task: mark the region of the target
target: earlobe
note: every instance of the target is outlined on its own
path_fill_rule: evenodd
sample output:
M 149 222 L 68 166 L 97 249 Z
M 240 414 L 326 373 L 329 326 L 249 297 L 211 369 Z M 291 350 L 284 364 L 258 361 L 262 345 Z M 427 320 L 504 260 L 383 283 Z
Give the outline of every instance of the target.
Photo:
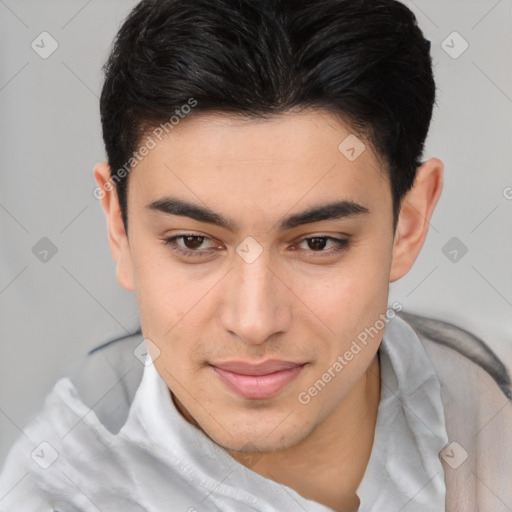
M 97 195 L 101 200 L 101 204 L 106 216 L 110 249 L 117 266 L 117 279 L 120 285 L 125 289 L 129 291 L 134 291 L 133 268 L 128 240 L 123 221 L 116 190 L 110 179 L 110 168 L 106 162 L 100 162 L 94 166 L 94 175 L 99 191 Z
M 133 268 L 130 255 L 128 249 L 128 256 L 129 260 L 125 261 L 125 255 L 123 251 L 121 254 L 121 258 L 117 262 L 117 269 L 116 274 L 119 285 L 123 288 L 128 291 L 135 291 L 133 275 Z
M 431 158 L 418 167 L 415 181 L 412 188 L 403 199 L 395 233 L 390 274 L 390 282 L 396 281 L 402 277 L 410 270 L 422 247 L 427 236 L 431 218 L 442 191 L 443 179 L 443 162 L 436 158 Z

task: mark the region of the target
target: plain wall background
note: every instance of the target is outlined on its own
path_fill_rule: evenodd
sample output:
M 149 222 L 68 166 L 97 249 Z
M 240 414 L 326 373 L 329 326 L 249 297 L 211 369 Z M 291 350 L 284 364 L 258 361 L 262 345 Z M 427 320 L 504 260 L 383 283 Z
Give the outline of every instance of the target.
M 92 347 L 138 328 L 136 297 L 117 286 L 114 265 L 108 247 L 105 222 L 99 201 L 94 198 L 93 165 L 104 158 L 98 103 L 102 82 L 101 68 L 121 22 L 137 2 L 124 0 L 48 0 L 44 2 L 1 0 L 0 5 L 0 184 L 0 346 L 0 464 L 25 423 L 33 416 L 56 381 Z M 437 157 L 445 163 L 445 188 L 424 249 L 412 271 L 392 287 L 390 301 L 399 300 L 407 310 L 451 321 L 481 336 L 512 368 L 512 73 L 512 0 L 418 0 L 404 2 L 416 13 L 420 26 L 432 44 L 438 97 L 424 158 Z M 51 41 L 40 33 L 47 32 L 59 43 L 56 51 L 45 60 L 30 46 L 44 37 L 46 51 Z M 45 236 L 58 251 L 45 262 L 40 261 L 31 249 Z M 468 249 L 464 257 L 458 247 L 445 245 L 455 236 Z M 456 58 L 464 43 L 454 31 L 468 42 L 468 49 Z M 458 261 L 450 261 L 452 249 L 457 249 Z

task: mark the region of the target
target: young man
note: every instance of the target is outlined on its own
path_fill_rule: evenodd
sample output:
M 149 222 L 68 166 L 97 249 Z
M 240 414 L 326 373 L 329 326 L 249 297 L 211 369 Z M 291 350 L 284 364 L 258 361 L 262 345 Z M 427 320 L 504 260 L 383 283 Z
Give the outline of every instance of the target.
M 402 304 L 388 305 L 389 284 L 408 273 L 424 243 L 432 213 L 441 193 L 443 165 L 436 157 L 420 162 L 435 99 L 429 42 L 424 39 L 412 12 L 395 0 L 146 0 L 137 5 L 119 31 L 109 60 L 101 100 L 101 115 L 108 160 L 94 169 L 120 285 L 137 294 L 142 333 L 96 349 L 81 374 L 58 381 L 43 410 L 11 451 L 0 479 L 0 510 L 47 511 L 350 511 L 511 511 L 510 379 L 501 362 L 478 339 L 452 326 L 403 314 L 417 332 L 396 315 Z

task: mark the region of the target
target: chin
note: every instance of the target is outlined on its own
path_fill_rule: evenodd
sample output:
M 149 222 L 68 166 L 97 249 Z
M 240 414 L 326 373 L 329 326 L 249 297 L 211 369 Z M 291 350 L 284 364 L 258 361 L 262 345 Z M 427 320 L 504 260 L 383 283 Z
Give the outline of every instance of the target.
M 263 419 L 247 421 L 240 418 L 233 418 L 223 422 L 223 428 L 218 425 L 212 425 L 213 430 L 204 429 L 205 433 L 217 444 L 229 451 L 246 452 L 274 452 L 291 448 L 309 436 L 314 429 L 315 425 L 289 421 L 296 413 L 292 412 L 284 415 L 273 414 Z
M 216 444 L 229 451 L 245 453 L 267 453 L 285 450 L 294 446 L 307 437 L 307 435 L 301 436 L 296 432 L 292 432 L 287 438 L 287 433 L 281 433 L 277 439 L 270 438 L 263 436 L 244 434 L 230 436 L 222 436 L 225 438 L 219 440 L 213 439 Z

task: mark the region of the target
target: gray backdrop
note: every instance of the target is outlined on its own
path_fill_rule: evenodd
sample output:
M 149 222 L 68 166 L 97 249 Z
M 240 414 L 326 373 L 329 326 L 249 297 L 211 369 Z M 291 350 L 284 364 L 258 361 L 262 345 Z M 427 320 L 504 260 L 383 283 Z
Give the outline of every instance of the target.
M 92 193 L 95 186 L 92 171 L 95 163 L 104 159 L 98 103 L 102 79 L 101 69 L 120 24 L 136 2 L 125 0 L 48 0 L 41 2 L 26 0 L 0 0 L 0 106 L 1 110 L 0 279 L 0 465 L 8 449 L 56 381 L 91 348 L 104 341 L 135 329 L 138 325 L 135 297 L 117 285 L 101 206 Z M 445 164 L 445 188 L 424 250 L 410 274 L 392 287 L 392 300 L 399 300 L 406 309 L 452 321 L 484 338 L 512 368 L 512 154 L 512 0 L 418 0 L 404 2 L 414 11 L 425 34 L 431 41 L 439 92 L 425 157 L 438 156 Z

